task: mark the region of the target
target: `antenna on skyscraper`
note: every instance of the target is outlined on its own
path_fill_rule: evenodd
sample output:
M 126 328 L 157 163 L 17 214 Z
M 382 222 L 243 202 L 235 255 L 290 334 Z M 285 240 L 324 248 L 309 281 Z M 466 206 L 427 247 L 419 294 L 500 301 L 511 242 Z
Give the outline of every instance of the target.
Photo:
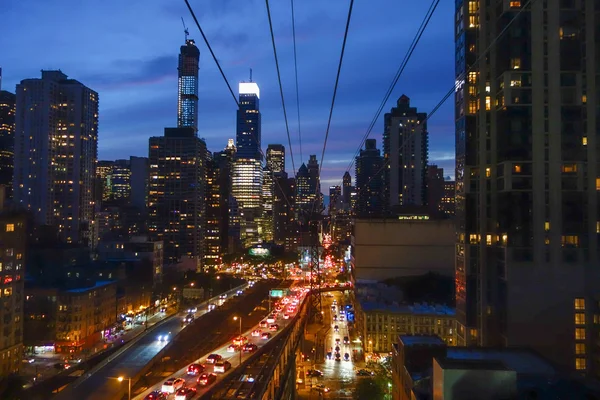
M 184 29 L 185 39 L 186 43 L 187 42 L 189 34 L 189 31 L 186 26 L 184 20 L 182 16 L 181 18 Z
M 250 78 L 249 82 L 252 82 L 252 68 L 250 68 Z

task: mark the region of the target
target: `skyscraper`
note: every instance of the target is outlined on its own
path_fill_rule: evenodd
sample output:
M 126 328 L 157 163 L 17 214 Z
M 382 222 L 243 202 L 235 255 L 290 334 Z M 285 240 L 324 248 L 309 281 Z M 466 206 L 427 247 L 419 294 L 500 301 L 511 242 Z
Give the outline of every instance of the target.
M 335 214 L 340 208 L 341 204 L 341 187 L 336 185 L 337 186 L 330 186 L 329 189 L 329 215 Z
M 96 171 L 98 128 L 98 94 L 60 71 L 42 71 L 42 79 L 26 79 L 17 85 L 15 148 L 14 199 L 17 206 L 32 211 L 37 224 L 52 225 L 58 228 L 60 237 L 67 242 L 85 242 L 91 238 L 89 226 L 94 216 L 94 184 Z
M 196 133 L 198 129 L 198 81 L 199 59 L 200 53 L 193 40 L 186 37 L 186 41 L 185 45 L 181 46 L 178 63 L 178 127 L 192 127 Z
M 112 199 L 117 201 L 124 205 L 129 203 L 131 192 L 131 171 L 130 160 L 124 159 L 114 161 L 111 175 L 112 191 L 111 190 Z
M 456 2 L 456 85 L 455 100 L 456 132 L 456 219 L 458 228 L 456 251 L 456 295 L 459 344 L 519 346 L 530 346 L 561 366 L 597 376 L 600 371 L 597 355 L 595 316 L 598 311 L 600 217 L 598 203 L 600 184 L 598 133 L 598 95 L 600 91 L 598 42 L 599 2 L 550 0 L 531 3 L 527 10 L 520 9 L 530 2 L 516 1 L 493 3 L 475 0 Z M 506 27 L 506 33 L 495 39 Z
M 288 178 L 287 172 L 282 172 L 274 175 L 274 180 L 278 180 L 274 187 L 273 216 L 273 230 L 274 242 L 279 245 L 286 245 L 286 240 L 293 230 L 295 226 L 295 211 L 294 207 L 295 195 L 294 178 Z
M 265 242 L 273 242 L 274 219 L 274 215 L 273 211 L 275 190 L 275 174 L 266 165 L 263 170 L 263 188 L 262 192 L 263 208 L 261 219 L 261 225 L 262 237 Z M 281 172 L 276 175 L 279 176 Z
M 266 156 L 266 165 L 269 170 L 276 174 L 280 173 L 285 171 L 285 147 L 280 144 L 269 144 L 267 149 Z
M 14 169 L 14 145 L 16 95 L 7 91 L 0 90 L 0 185 L 4 185 L 5 189 L 5 194 L 7 198 L 12 198 L 12 185 Z
M 321 192 L 319 170 L 319 164 L 316 155 L 310 155 L 307 167 L 309 175 L 309 180 L 310 192 L 313 197 L 314 205 L 313 205 L 315 212 L 320 213 L 323 208 L 323 197 Z
M 236 157 L 239 158 L 262 160 L 261 150 L 261 115 L 259 109 L 260 90 L 256 82 L 243 82 L 239 83 L 239 108 L 237 112 Z
M 219 232 L 221 253 L 234 253 L 239 247 L 240 232 L 239 231 L 239 215 L 237 215 L 237 205 L 231 208 L 230 203 L 233 199 L 232 194 L 232 176 L 233 166 L 236 150 L 233 139 L 229 139 L 226 147 L 223 151 L 214 153 L 213 157 L 219 172 L 219 187 L 220 191 L 219 198 Z
M 365 149 L 361 149 L 359 156 L 356 157 L 356 174 L 355 181 L 358 194 L 356 209 L 357 216 L 379 216 L 382 214 L 383 196 L 383 159 L 381 155 L 380 150 L 376 148 L 376 139 L 367 139 L 365 142 Z
M 410 100 L 406 95 L 402 95 L 397 102 L 397 107 L 392 108 L 390 112 L 385 114 L 384 119 L 383 148 L 383 157 L 390 164 L 384 170 L 384 207 L 388 212 L 400 206 L 422 206 L 426 204 L 426 182 L 428 158 L 428 135 L 425 113 L 419 113 L 416 108 L 410 106 Z
M 307 166 L 303 163 L 300 167 L 296 175 L 296 204 L 299 210 L 306 212 L 313 206 L 314 202 L 314 198 L 313 194 L 311 190 L 310 181 L 310 177 Z
M 350 195 L 352 186 L 352 182 L 350 173 L 347 171 L 343 174 L 342 192 L 344 208 L 349 208 L 350 202 Z
M 164 136 L 149 138 L 149 193 L 148 197 L 149 231 L 155 240 L 164 240 L 164 262 L 176 263 L 184 257 L 195 260 L 196 269 L 201 271 L 204 246 L 203 240 L 204 222 L 205 179 L 206 143 L 198 138 L 192 126 L 183 128 L 165 128 Z
M 130 204 L 135 207 L 143 213 L 145 213 L 147 208 L 148 188 L 149 161 L 147 157 L 141 157 L 131 156 L 129 161 L 131 173 L 130 180 L 130 187 L 131 191 L 130 198 Z
M 240 218 L 240 236 L 243 245 L 247 247 L 258 243 L 262 240 L 260 223 L 263 213 L 262 193 L 263 189 L 263 173 L 261 149 L 261 115 L 259 109 L 260 90 L 256 83 L 251 81 L 239 83 L 239 108 L 237 112 L 236 151 L 235 160 L 233 164 L 232 185 L 232 194 L 237 201 Z
M 222 247 L 222 243 L 220 233 L 222 212 L 221 214 L 221 197 L 219 159 L 210 157 L 205 166 L 206 179 L 205 202 L 205 218 L 204 241 L 205 242 L 204 261 L 205 266 L 216 266 L 221 263 Z

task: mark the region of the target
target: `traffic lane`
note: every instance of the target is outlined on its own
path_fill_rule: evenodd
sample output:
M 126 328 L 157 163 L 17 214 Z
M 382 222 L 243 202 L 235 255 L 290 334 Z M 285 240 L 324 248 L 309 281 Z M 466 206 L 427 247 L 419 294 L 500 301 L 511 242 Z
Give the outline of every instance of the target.
M 207 366 L 205 372 L 210 373 L 214 373 L 214 365 L 206 362 L 207 357 L 211 354 L 217 354 L 222 356 L 223 360 L 231 362 L 231 368 L 225 373 L 216 373 L 217 379 L 214 383 L 206 387 L 200 386 L 196 384 L 198 376 L 191 376 L 187 375 L 187 366 L 173 374 L 134 397 L 134 399 L 140 400 L 145 398 L 152 391 L 160 391 L 162 387 L 163 382 L 171 378 L 182 378 L 185 382 L 185 386 L 197 388 L 197 396 L 201 397 L 211 388 L 216 385 L 235 369 L 240 365 L 240 358 L 239 351 L 233 353 L 226 351 L 230 343 L 218 348 L 198 359 L 194 362 Z M 267 343 L 275 339 L 282 330 L 289 324 L 291 319 L 297 314 L 298 308 L 294 313 L 290 314 L 290 319 L 285 320 L 280 312 L 277 317 L 275 323 L 280 327 L 275 333 L 268 329 L 260 328 L 258 324 L 241 334 L 248 338 L 248 343 L 257 344 L 258 350 Z M 272 338 L 262 340 L 261 336 L 251 336 L 253 330 L 261 330 L 261 332 L 268 332 L 272 334 Z M 242 363 L 248 359 L 254 353 L 242 353 Z M 304 300 L 302 296 L 299 305 Z
M 110 384 L 111 379 L 120 376 L 133 376 L 161 351 L 169 342 L 159 342 L 157 339 L 158 335 L 164 335 L 171 332 L 171 339 L 184 328 L 181 324 L 182 318 L 187 315 L 187 311 L 181 312 L 154 330 L 151 334 L 147 334 L 139 340 L 124 352 L 114 357 L 109 357 L 106 364 L 69 392 L 69 398 L 104 399 L 117 394 L 120 389 L 119 385 Z M 219 302 L 221 306 L 226 300 L 232 297 L 228 296 L 225 300 L 220 300 L 218 295 L 206 301 L 198 304 L 199 311 L 202 315 L 206 313 L 208 304 L 212 302 Z M 236 292 L 237 288 L 225 293 L 229 295 Z

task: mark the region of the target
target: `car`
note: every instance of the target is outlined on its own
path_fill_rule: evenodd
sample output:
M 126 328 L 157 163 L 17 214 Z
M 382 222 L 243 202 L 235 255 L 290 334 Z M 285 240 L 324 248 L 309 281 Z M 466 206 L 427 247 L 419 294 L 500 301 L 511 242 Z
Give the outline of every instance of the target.
M 336 346 L 335 349 L 336 352 L 339 352 L 340 351 L 340 347 L 338 346 Z
M 334 326 L 334 331 L 337 332 L 339 332 L 339 326 L 337 325 Z
M 308 377 L 321 377 L 323 376 L 323 372 L 319 370 L 315 370 L 309 369 L 306 373 Z
M 221 355 L 212 353 L 214 354 L 211 354 L 207 357 L 206 362 L 210 364 L 214 364 L 221 361 L 223 357 Z
M 237 352 L 239 348 L 240 347 L 234 344 L 232 344 L 227 347 L 227 352 L 232 353 Z
M 340 354 L 338 353 L 336 353 L 335 361 L 339 362 L 340 360 L 341 362 Z
M 162 334 L 158 335 L 157 340 L 160 342 L 165 342 L 169 341 L 171 334 L 171 332 L 166 333 L 168 334 Z
M 268 322 L 265 320 L 264 320 L 260 322 L 259 325 L 260 328 L 266 328 L 268 326 Z
M 193 376 L 197 375 L 201 373 L 205 370 L 205 366 L 201 364 L 197 363 L 193 363 L 189 365 L 187 371 L 187 375 L 193 375 Z
M 334 321 L 337 321 L 337 315 L 334 315 L 333 318 Z
M 345 316 L 342 314 L 340 314 L 339 319 L 339 321 L 343 322 L 345 320 Z
M 349 338 L 348 336 L 344 336 L 343 341 L 344 344 L 349 344 L 350 342 Z
M 159 311 L 159 312 L 164 313 L 166 313 L 167 309 L 166 307 L 161 307 Z
M 269 339 L 271 338 L 271 334 L 268 332 L 266 332 L 262 334 L 261 338 L 264 339 Z
M 231 367 L 231 363 L 228 361 L 218 361 L 214 366 L 214 372 L 217 373 L 224 373 L 230 369 Z
M 344 356 L 344 360 L 346 361 L 350 361 L 350 357 L 349 353 L 345 353 Z
M 322 391 L 320 392 L 328 393 L 331 389 L 323 384 L 317 384 L 315 387 L 317 391 Z
M 222 300 L 227 298 L 227 294 L 223 293 L 225 294 L 221 294 L 219 297 L 219 299 L 220 299 Z
M 239 295 L 243 294 L 244 291 L 242 290 L 237 290 L 236 294 Z
M 251 332 L 251 336 L 256 337 L 260 337 L 262 333 L 262 331 L 257 329 L 258 330 L 254 330 Z
M 269 315 L 267 318 L 267 323 L 271 324 L 275 322 L 275 316 L 273 315 Z
M 287 320 L 291 317 L 286 313 L 283 315 L 283 317 L 286 321 Z
M 338 346 L 340 343 L 340 338 L 335 338 L 335 342 Z
M 328 360 L 331 360 L 332 358 L 332 353 L 333 352 L 329 351 L 326 356 Z
M 189 324 L 194 321 L 194 316 L 193 314 L 189 314 L 184 317 L 182 323 L 183 324 Z
M 257 344 L 249 343 L 245 345 L 244 344 L 243 351 L 246 352 L 253 352 L 257 350 L 258 348 Z
M 279 328 L 280 327 L 276 324 L 272 324 L 271 326 L 270 324 L 269 330 L 272 331 L 277 331 Z
M 169 379 L 163 383 L 161 388 L 161 392 L 169 394 L 172 394 L 184 386 L 185 382 L 182 378 L 173 378 Z
M 183 387 L 176 392 L 175 396 L 175 400 L 188 400 L 192 398 L 196 395 L 197 390 L 195 388 L 187 387 Z
M 212 303 L 209 303 L 208 308 L 207 308 L 209 312 L 215 309 L 216 307 L 216 305 Z
M 248 338 L 244 336 L 240 336 L 233 339 L 233 344 L 238 345 L 242 345 L 246 343 L 248 343 Z
M 167 398 L 168 398 L 166 394 L 159 391 L 154 391 L 150 393 L 143 399 L 146 400 L 167 400 Z
M 334 305 L 337 305 L 337 300 L 334 299 L 333 302 Z
M 217 375 L 213 373 L 204 373 L 199 376 L 196 383 L 202 386 L 207 386 L 215 382 L 217 377 Z
M 198 311 L 197 307 L 193 306 L 195 307 L 192 307 L 188 309 L 188 313 L 191 313 L 192 314 L 197 312 Z

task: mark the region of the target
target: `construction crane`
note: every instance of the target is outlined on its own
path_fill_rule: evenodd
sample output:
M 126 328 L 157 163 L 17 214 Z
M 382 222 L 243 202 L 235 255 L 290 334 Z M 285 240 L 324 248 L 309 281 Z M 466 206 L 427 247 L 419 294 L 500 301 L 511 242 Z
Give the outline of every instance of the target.
M 184 29 L 185 38 L 185 42 L 187 42 L 189 34 L 189 31 L 186 26 L 184 20 L 182 16 L 181 18 Z

